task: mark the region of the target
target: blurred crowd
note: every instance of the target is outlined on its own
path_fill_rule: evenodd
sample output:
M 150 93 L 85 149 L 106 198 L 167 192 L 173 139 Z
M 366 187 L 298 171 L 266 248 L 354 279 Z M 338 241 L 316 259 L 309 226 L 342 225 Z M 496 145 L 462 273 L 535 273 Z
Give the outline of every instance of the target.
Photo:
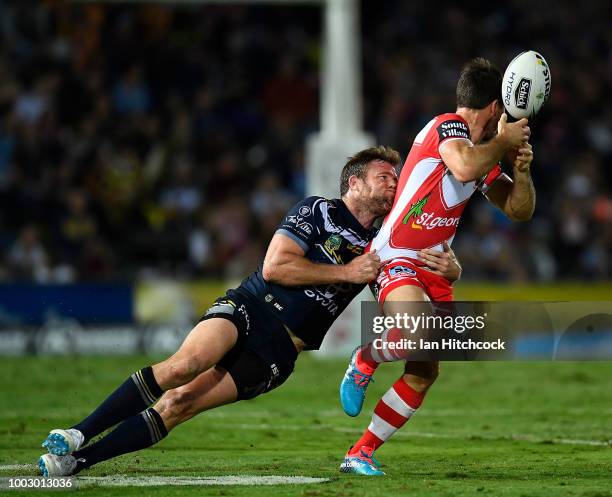
M 242 277 L 256 266 L 285 209 L 305 195 L 304 142 L 319 127 L 319 73 L 321 45 L 321 11 L 315 6 L 175 5 L 122 5 L 27 1 L 0 3 L 0 280 L 62 282 L 170 276 L 175 278 Z M 416 133 L 433 115 L 454 110 L 454 88 L 462 63 L 477 55 L 488 57 L 502 69 L 520 51 L 532 48 L 543 53 L 552 69 L 552 97 L 532 127 L 535 158 L 533 169 L 538 195 L 536 214 L 531 223 L 512 225 L 480 198 L 471 202 L 454 246 L 465 267 L 465 279 L 516 281 L 608 280 L 612 272 L 612 170 L 607 166 L 612 158 L 612 52 L 611 7 L 597 2 L 582 4 L 579 10 L 571 3 L 510 1 L 488 12 L 434 4 L 394 1 L 362 2 L 362 47 L 365 127 L 381 144 L 392 145 L 405 156 Z

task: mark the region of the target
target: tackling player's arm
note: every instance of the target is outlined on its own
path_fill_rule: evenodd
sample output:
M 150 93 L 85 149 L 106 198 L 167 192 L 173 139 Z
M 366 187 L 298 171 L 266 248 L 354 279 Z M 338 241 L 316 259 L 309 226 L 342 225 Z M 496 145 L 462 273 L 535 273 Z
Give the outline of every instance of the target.
M 443 251 L 439 251 L 434 249 L 421 249 L 418 254 L 419 260 L 426 264 L 431 269 L 433 273 L 437 274 L 452 282 L 459 280 L 462 272 L 462 268 L 455 254 L 446 241 L 443 244 Z
M 530 130 L 527 124 L 528 120 L 524 118 L 514 123 L 507 123 L 507 115 L 503 113 L 498 123 L 498 134 L 487 143 L 475 145 L 468 138 L 447 140 L 441 143 L 439 149 L 440 156 L 455 178 L 461 182 L 475 181 L 487 174 L 509 149 L 519 146 L 522 142 L 526 142 L 530 135 Z
M 513 221 L 525 221 L 530 220 L 533 214 L 535 207 L 536 196 L 535 189 L 530 172 L 530 167 L 533 160 L 533 153 L 531 144 L 525 143 L 519 147 L 513 163 L 513 180 L 503 177 L 493 183 L 486 192 L 487 199 L 501 210 Z
M 286 286 L 293 286 L 342 283 L 346 282 L 358 284 L 370 282 L 377 277 L 380 266 L 380 259 L 373 251 L 357 257 L 345 265 L 326 264 L 313 262 L 305 257 L 305 253 L 301 246 L 290 237 L 277 233 L 272 238 L 264 260 L 262 273 L 265 281 Z

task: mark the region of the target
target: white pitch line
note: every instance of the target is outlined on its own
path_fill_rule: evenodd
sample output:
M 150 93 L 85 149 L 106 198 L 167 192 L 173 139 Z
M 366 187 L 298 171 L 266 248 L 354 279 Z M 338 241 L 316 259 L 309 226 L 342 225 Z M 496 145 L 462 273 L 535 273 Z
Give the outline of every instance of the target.
M 37 465 L 33 464 L 12 464 L 10 465 L 0 465 L 0 470 L 28 470 L 35 469 Z
M 134 486 L 138 487 L 161 486 L 225 486 L 229 485 L 248 486 L 297 485 L 322 483 L 329 482 L 330 478 L 321 478 L 298 476 L 268 475 L 263 476 L 251 475 L 238 475 L 195 477 L 148 476 L 136 476 L 116 475 L 101 477 L 78 477 L 74 480 L 77 487 L 84 487 L 92 485 L 98 486 L 121 487 Z

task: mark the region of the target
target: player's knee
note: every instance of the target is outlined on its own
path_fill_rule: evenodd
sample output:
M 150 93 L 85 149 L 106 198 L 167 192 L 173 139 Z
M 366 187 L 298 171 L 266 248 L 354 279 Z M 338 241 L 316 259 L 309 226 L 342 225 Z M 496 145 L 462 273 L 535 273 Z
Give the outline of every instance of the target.
M 162 367 L 163 373 L 160 375 L 163 377 L 166 389 L 173 388 L 183 385 L 189 382 L 202 372 L 202 367 L 200 361 L 194 357 L 179 357 L 173 356 L 162 363 Z
M 417 391 L 425 391 L 435 382 L 439 374 L 439 362 L 408 362 L 405 366 L 405 372 L 404 377 L 405 381 Z
M 160 401 L 158 407 L 163 418 L 170 421 L 172 425 L 177 425 L 193 417 L 194 413 L 193 404 L 194 394 L 188 390 L 177 389 L 166 392 Z

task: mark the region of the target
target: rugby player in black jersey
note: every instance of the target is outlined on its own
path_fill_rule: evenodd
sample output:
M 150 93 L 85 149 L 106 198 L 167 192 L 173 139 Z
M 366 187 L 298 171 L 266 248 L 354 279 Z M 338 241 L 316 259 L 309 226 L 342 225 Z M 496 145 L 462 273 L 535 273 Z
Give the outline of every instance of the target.
M 380 260 L 374 252 L 364 253 L 365 248 L 375 234 L 374 221 L 391 210 L 396 189 L 399 154 L 390 148 L 374 147 L 362 151 L 350 158 L 343 168 L 340 182 L 341 198 L 329 200 L 319 197 L 309 197 L 292 207 L 271 240 L 263 263 L 235 289 L 229 290 L 210 307 L 173 355 L 161 362 L 135 372 L 86 418 L 69 429 L 53 429 L 43 443 L 49 452 L 40 457 L 37 467 L 44 476 L 62 476 L 74 474 L 99 462 L 153 445 L 166 436 L 170 430 L 199 413 L 226 404 L 255 397 L 281 385 L 293 371 L 296 358 L 301 351 L 318 349 L 329 327 L 364 286 L 375 279 L 379 270 Z M 460 268 L 452 252 L 436 252 L 432 257 L 437 261 L 434 269 L 453 281 L 459 277 Z M 90 443 L 91 439 L 118 423 L 116 428 L 97 442 Z

